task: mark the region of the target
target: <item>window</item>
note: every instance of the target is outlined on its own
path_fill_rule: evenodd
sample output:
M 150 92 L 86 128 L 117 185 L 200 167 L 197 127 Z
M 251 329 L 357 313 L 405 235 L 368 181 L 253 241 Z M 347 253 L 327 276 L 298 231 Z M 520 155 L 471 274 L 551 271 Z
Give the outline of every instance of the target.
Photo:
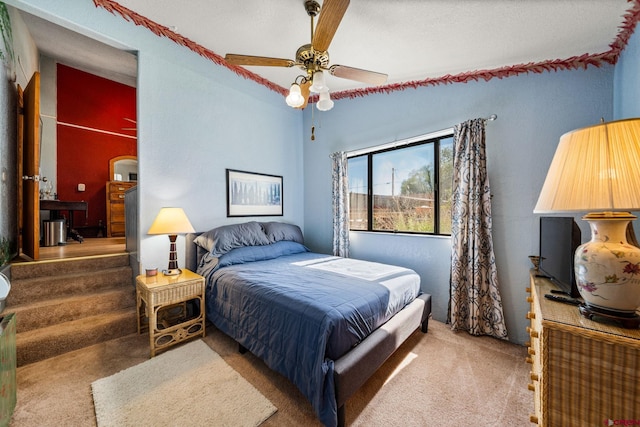
M 382 148 L 362 154 L 356 154 L 348 158 L 348 172 L 350 204 L 350 230 L 356 230 L 432 234 L 451 234 L 451 206 L 453 162 L 453 136 L 450 131 L 443 135 L 431 138 L 427 137 L 400 147 Z

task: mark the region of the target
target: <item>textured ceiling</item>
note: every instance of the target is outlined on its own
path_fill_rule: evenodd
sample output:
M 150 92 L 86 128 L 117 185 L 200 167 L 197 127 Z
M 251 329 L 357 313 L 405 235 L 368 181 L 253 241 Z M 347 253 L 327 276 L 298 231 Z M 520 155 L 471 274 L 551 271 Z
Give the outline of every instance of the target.
M 586 54 L 597 54 L 609 51 L 624 21 L 624 15 L 638 0 L 511 0 L 352 0 L 329 48 L 330 63 L 371 70 L 388 74 L 388 83 L 392 84 L 523 64 L 566 59 Z M 304 0 L 187 0 L 118 0 L 117 3 L 158 24 L 168 27 L 179 36 L 189 39 L 221 56 L 232 53 L 294 59 L 297 48 L 310 42 L 310 20 L 304 8 Z M 135 74 L 135 57 L 97 44 L 91 40 L 27 15 L 25 19 L 39 48 L 51 57 L 68 56 L 66 62 L 84 69 L 99 68 L 122 79 Z M 246 67 L 250 71 L 282 87 L 288 87 L 301 70 L 296 68 Z M 364 88 L 365 84 L 329 76 L 327 83 L 332 92 Z M 52 30 L 60 32 L 56 37 L 51 37 Z M 85 43 L 93 43 L 89 49 Z
M 565 58 L 608 51 L 616 36 L 626 10 L 632 6 L 627 0 L 352 0 L 329 48 L 331 63 L 382 72 L 389 75 L 388 84 L 517 64 Z M 234 53 L 294 59 L 297 48 L 310 42 L 310 20 L 304 8 L 304 0 L 216 0 L 117 0 L 120 4 L 223 56 L 227 53 Z M 270 67 L 246 67 L 252 71 L 283 87 L 289 86 L 300 70 Z M 328 84 L 332 91 L 359 88 L 364 84 L 329 76 Z

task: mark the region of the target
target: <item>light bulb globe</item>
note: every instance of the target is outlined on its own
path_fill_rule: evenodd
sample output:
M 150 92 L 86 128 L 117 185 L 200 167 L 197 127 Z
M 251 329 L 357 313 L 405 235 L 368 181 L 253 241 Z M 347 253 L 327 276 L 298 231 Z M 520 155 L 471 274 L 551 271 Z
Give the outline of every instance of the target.
M 299 84 L 293 84 L 290 89 L 289 93 L 285 99 L 286 103 L 291 107 L 296 108 L 301 106 L 304 102 L 304 98 L 301 94 L 301 90 Z
M 316 71 L 313 75 L 312 84 L 310 88 L 310 91 L 314 93 L 321 93 L 328 90 L 328 88 L 325 83 L 324 75 L 322 71 Z
M 318 110 L 323 111 L 327 111 L 332 109 L 334 105 L 334 103 L 330 98 L 329 91 L 325 91 L 319 94 L 319 100 L 316 106 Z

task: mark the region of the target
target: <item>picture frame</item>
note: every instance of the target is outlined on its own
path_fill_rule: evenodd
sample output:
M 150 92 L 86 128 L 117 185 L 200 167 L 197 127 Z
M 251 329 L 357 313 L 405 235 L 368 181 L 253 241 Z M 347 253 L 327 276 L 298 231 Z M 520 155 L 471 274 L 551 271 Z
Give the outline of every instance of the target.
M 236 170 L 232 169 L 226 169 L 227 203 L 227 217 L 266 216 L 283 216 L 283 178 L 282 176 Z

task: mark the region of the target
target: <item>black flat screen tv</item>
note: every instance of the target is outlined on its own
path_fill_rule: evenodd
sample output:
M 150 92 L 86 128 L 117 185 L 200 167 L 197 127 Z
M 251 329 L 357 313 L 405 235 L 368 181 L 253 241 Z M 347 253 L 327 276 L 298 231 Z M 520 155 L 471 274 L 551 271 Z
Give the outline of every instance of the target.
M 540 258 L 539 271 L 542 275 L 546 276 L 564 292 L 570 296 L 576 298 L 580 296 L 575 282 L 574 263 L 574 255 L 577 248 L 581 243 L 581 232 L 573 217 L 540 217 Z

